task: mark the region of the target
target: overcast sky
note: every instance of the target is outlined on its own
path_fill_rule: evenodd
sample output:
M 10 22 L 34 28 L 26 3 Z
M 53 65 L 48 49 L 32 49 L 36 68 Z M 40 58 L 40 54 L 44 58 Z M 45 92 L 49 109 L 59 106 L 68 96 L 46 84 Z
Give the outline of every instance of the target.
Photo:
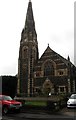
M 50 48 L 62 56 L 67 59 L 68 55 L 70 56 L 70 59 L 73 64 L 74 62 L 74 0 L 31 0 L 32 2 L 33 11 L 37 36 L 39 51 L 39 57 L 41 56 L 47 47 L 48 43 L 49 43 Z M 19 50 L 21 35 L 21 33 L 25 23 L 27 9 L 29 0 L 0 0 L 0 57 L 0 75 L 16 75 L 18 71 L 18 64 Z

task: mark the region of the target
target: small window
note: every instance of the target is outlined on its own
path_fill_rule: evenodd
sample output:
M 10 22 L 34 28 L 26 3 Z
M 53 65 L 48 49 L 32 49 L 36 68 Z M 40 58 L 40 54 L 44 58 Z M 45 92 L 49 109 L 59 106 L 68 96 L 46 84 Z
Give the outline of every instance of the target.
M 60 75 L 63 75 L 63 71 L 60 71 Z
M 63 71 L 59 71 L 58 73 L 59 75 L 63 75 Z
M 63 93 L 67 91 L 66 90 L 65 86 L 59 86 L 59 93 Z
M 60 87 L 60 92 L 64 92 L 64 87 Z

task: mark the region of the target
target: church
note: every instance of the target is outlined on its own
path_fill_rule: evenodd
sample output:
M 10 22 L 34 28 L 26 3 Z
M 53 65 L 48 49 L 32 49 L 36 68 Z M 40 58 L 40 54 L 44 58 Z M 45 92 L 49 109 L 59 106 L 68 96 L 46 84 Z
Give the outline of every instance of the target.
M 54 51 L 50 48 L 49 43 L 46 49 L 40 58 L 39 57 L 38 43 L 36 30 L 35 27 L 34 15 L 33 14 L 32 4 L 31 0 L 29 0 L 26 16 L 25 25 L 22 31 L 21 36 L 19 52 L 18 67 L 18 78 L 17 93 L 22 95 L 29 96 L 36 96 L 42 94 L 54 94 L 71 93 L 76 92 L 76 83 L 75 78 L 76 80 L 75 73 L 75 66 L 71 63 L 69 55 L 67 59 L 66 59 Z

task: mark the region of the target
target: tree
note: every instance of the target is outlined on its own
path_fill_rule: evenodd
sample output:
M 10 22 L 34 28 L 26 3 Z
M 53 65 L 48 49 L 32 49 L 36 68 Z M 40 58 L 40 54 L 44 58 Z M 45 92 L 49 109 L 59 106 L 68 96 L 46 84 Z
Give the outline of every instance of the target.
M 16 95 L 17 87 L 17 77 L 15 76 L 2 76 L 2 94 L 11 96 L 12 98 Z

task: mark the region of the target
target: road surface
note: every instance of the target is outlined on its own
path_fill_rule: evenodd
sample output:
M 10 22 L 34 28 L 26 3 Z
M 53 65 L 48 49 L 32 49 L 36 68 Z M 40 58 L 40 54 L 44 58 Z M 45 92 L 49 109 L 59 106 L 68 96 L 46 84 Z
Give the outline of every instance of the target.
M 33 111 L 35 110 L 31 111 L 29 111 L 31 110 L 27 111 L 19 113 L 11 113 L 6 116 L 3 116 L 2 120 L 76 120 L 76 110 L 70 109 L 65 109 L 67 108 L 63 109 L 62 111 L 54 113 L 41 111 Z

